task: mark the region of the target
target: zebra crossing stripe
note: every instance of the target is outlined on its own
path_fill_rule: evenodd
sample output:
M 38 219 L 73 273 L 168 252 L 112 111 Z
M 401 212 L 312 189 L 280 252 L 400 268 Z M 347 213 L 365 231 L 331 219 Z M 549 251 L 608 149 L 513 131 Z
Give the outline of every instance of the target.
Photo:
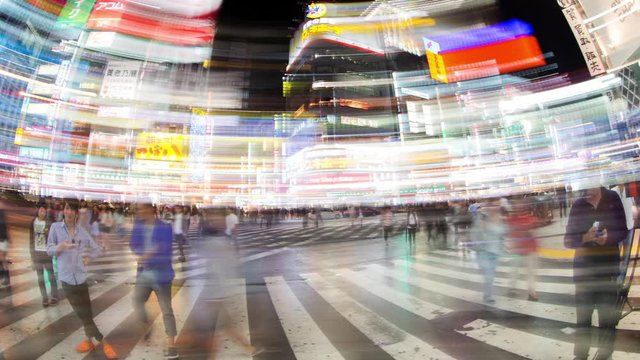
M 404 331 L 354 300 L 344 292 L 336 288 L 317 274 L 311 273 L 301 275 L 312 288 L 317 292 L 339 313 L 382 349 L 397 360 L 432 359 L 454 359 L 441 351 L 431 345 Z
M 453 311 L 453 310 L 427 302 L 423 300 L 404 293 L 382 283 L 371 280 L 360 273 L 347 269 L 339 269 L 336 273 L 356 285 L 363 287 L 369 292 L 390 302 L 402 308 L 426 319 L 431 320 L 443 315 L 447 314 Z
M 138 343 L 128 355 L 128 359 L 159 359 L 163 358 L 163 352 L 166 346 L 166 337 L 162 315 L 160 314 L 153 322 L 148 331 L 151 332 L 149 338 Z M 172 299 L 172 307 L 174 311 L 177 332 L 180 333 L 185 323 L 187 317 L 203 289 L 203 281 L 193 280 L 184 283 Z M 131 302 L 128 307 L 131 308 Z
M 365 265 L 368 270 L 365 275 L 372 277 L 375 281 L 383 281 L 386 275 L 400 281 L 410 284 L 429 291 L 439 293 L 443 295 L 474 303 L 482 304 L 482 292 L 462 288 L 444 283 L 423 278 L 412 273 L 395 269 L 385 267 L 378 264 Z M 495 304 L 490 306 L 503 310 L 518 313 L 525 315 L 576 324 L 576 319 L 575 309 L 573 306 L 555 305 L 551 305 L 540 302 L 535 302 L 495 295 Z
M 462 330 L 456 330 L 456 332 L 475 339 L 482 342 L 532 360 L 562 359 L 573 359 L 573 343 L 556 340 L 515 329 L 509 328 L 481 319 L 478 319 L 465 325 Z M 618 360 L 637 359 L 639 354 L 620 351 L 614 351 L 612 358 Z M 598 349 L 593 347 L 590 350 L 593 359 Z
M 281 248 L 275 249 L 268 251 L 255 254 L 244 257 L 241 260 L 242 263 L 244 263 L 252 261 L 266 257 L 277 254 L 281 252 L 287 251 L 291 250 L 287 247 L 283 247 Z
M 336 349 L 311 317 L 289 287 L 283 277 L 279 276 L 275 277 L 266 277 L 265 281 L 273 303 L 287 337 L 290 345 L 298 360 L 335 360 L 344 359 L 337 349 Z
M 18 343 L 40 331 L 40 330 L 67 315 L 71 314 L 73 311 L 67 300 L 62 300 L 57 306 L 43 309 L 10 325 L 0 329 L 0 349 L 8 349 Z M 112 281 L 98 284 L 89 288 L 91 299 L 96 298 L 119 286 L 131 276 L 128 273 L 123 275 L 114 277 Z
M 449 257 L 453 254 L 446 251 L 433 251 L 433 253 L 440 255 L 444 255 L 447 257 L 438 257 L 421 254 L 414 255 L 416 259 L 431 261 L 454 266 L 467 267 L 480 270 L 475 259 L 464 260 L 462 257 L 455 259 Z M 573 278 L 573 269 L 569 268 L 539 268 L 535 270 L 537 275 L 544 276 L 564 277 Z M 500 272 L 509 272 L 513 270 L 513 266 L 497 265 L 496 270 Z
M 121 321 L 132 315 L 132 291 L 129 291 L 127 294 L 106 310 L 95 316 L 94 320 L 101 332 L 106 335 L 115 329 Z M 85 338 L 84 329 L 81 327 L 41 356 L 40 359 L 66 359 L 76 357 L 75 346 Z
M 227 325 L 235 326 L 235 328 L 244 339 L 250 339 L 250 334 L 246 295 L 246 281 L 243 279 L 235 279 L 235 284 L 245 290 L 240 292 L 237 296 L 231 298 L 226 303 L 229 314 L 229 318 L 233 320 L 235 324 L 224 324 L 222 318 L 219 318 L 216 327 L 216 335 L 220 340 L 220 342 L 223 346 L 223 350 L 216 353 L 215 360 L 251 360 L 252 356 L 248 354 L 241 348 L 237 346 L 226 332 L 219 333 L 219 329 L 224 329 Z M 235 351 L 232 351 L 232 347 L 235 347 Z
M 484 280 L 479 269 L 475 274 L 445 269 L 441 266 L 426 265 L 421 263 L 407 262 L 404 260 L 394 260 L 393 263 L 399 266 L 409 266 L 416 270 L 435 275 L 439 275 L 449 277 L 454 279 L 470 281 L 482 284 Z M 536 284 L 536 290 L 543 292 L 567 295 L 575 295 L 575 287 L 573 284 L 559 283 L 548 283 L 538 281 Z M 499 277 L 496 274 L 494 286 L 510 287 L 510 278 Z M 516 281 L 516 288 L 524 290 L 528 290 L 526 282 L 520 281 Z M 513 272 L 514 268 L 510 271 Z

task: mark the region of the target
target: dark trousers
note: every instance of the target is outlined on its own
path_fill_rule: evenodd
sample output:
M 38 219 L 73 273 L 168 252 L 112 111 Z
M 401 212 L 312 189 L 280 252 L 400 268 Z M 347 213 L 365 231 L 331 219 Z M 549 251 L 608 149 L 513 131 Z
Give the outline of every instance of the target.
M 57 299 L 59 298 L 57 282 L 53 269 L 53 264 L 51 258 L 41 259 L 35 261 L 34 263 L 37 274 L 39 288 L 44 301 L 48 299 L 45 282 L 45 276 L 44 272 L 46 269 L 51 288 L 51 297 Z
M 86 282 L 79 285 L 70 285 L 62 282 L 62 288 L 72 308 L 83 324 L 85 334 L 87 338 L 94 338 L 99 342 L 103 340 L 103 336 L 98 329 L 93 319 L 90 296 L 88 286 Z
M 612 283 L 604 286 L 576 284 L 576 293 L 575 297 L 576 303 L 577 324 L 575 336 L 574 356 L 587 358 L 589 352 L 592 336 L 597 335 L 599 358 L 605 358 L 612 354 L 615 337 L 615 330 L 618 320 L 618 312 L 616 308 L 617 298 L 616 284 Z M 599 328 L 595 329 L 591 327 L 592 312 L 597 309 Z
M 417 228 L 409 226 L 408 228 L 407 226 L 407 234 L 409 243 L 415 243 L 415 240 Z
M 152 284 L 148 282 L 142 281 L 136 284 L 133 296 L 133 307 L 138 317 L 144 324 L 148 323 L 148 318 L 144 306 L 152 292 L 155 292 L 157 298 L 163 315 L 163 321 L 166 335 L 172 337 L 177 336 L 176 322 L 171 303 L 171 284 Z
M 0 262 L 0 282 L 4 285 L 10 285 L 10 273 L 8 267 L 8 263 L 9 262 L 5 261 L 4 262 Z
M 559 213 L 560 217 L 566 217 L 567 215 L 567 202 L 565 201 L 560 201 L 559 204 Z
M 392 226 L 384 226 L 383 228 L 383 232 L 384 240 L 386 241 L 388 240 L 388 236 L 390 235 L 392 230 Z
M 179 252 L 181 257 L 184 257 L 184 246 L 186 242 L 186 238 L 184 234 L 174 234 L 174 240 L 178 245 Z

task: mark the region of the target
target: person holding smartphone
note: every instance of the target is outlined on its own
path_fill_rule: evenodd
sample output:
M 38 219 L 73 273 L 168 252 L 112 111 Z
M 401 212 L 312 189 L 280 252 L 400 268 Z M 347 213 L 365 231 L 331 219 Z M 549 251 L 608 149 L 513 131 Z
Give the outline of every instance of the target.
M 574 355 L 576 359 L 588 359 L 589 353 L 592 327 L 591 322 L 593 310 L 597 310 L 599 327 L 598 336 L 598 352 L 595 359 L 607 359 L 612 355 L 615 336 L 615 328 L 619 319 L 616 307 L 618 288 L 617 280 L 620 270 L 620 254 L 619 245 L 628 236 L 624 209 L 620 197 L 615 192 L 602 187 L 594 187 L 584 191 L 583 196 L 577 199 L 570 210 L 564 241 L 566 247 L 576 250 L 574 260 L 574 280 L 576 288 L 575 295 L 577 322 L 575 337 Z
M 75 313 L 82 321 L 86 337 L 76 348 L 77 353 L 86 353 L 92 351 L 95 347 L 92 339 L 95 339 L 102 349 L 107 359 L 117 359 L 117 354 L 111 345 L 104 341 L 104 337 L 97 327 L 93 319 L 89 289 L 87 282 L 88 275 L 86 266 L 101 253 L 101 248 L 91 237 L 85 228 L 78 224 L 79 206 L 78 201 L 66 200 L 63 211 L 63 220 L 52 224 L 50 228 L 47 243 L 47 255 L 57 257 L 58 276 L 66 297 Z

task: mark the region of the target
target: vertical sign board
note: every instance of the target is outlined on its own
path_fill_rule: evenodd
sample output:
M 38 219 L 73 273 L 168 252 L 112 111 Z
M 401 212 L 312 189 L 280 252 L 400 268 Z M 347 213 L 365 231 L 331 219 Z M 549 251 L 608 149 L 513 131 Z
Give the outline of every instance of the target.
M 605 73 L 606 70 L 601 58 L 597 50 L 594 39 L 583 22 L 583 18 L 576 5 L 567 5 L 562 11 L 577 41 L 591 76 L 596 76 Z
M 79 28 L 83 28 L 89 17 L 96 0 L 69 0 L 60 13 L 55 26 L 62 28 L 72 27 Z
M 109 61 L 107 66 L 102 85 L 100 96 L 106 98 L 112 98 L 130 100 L 136 99 L 135 98 L 138 80 L 142 63 L 139 61 L 134 61 L 129 60 L 125 61 Z

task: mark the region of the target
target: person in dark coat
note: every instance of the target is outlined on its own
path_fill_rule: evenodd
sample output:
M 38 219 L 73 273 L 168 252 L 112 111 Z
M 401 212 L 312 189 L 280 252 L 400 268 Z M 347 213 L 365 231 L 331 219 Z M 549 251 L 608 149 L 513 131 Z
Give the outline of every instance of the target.
M 612 355 L 615 336 L 615 328 L 619 319 L 616 307 L 618 287 L 617 280 L 620 273 L 620 256 L 619 245 L 626 238 L 628 233 L 623 205 L 617 193 L 602 187 L 595 187 L 585 191 L 583 196 L 576 200 L 570 211 L 564 240 L 565 246 L 576 250 L 574 261 L 574 280 L 576 288 L 575 295 L 577 322 L 575 337 L 574 355 L 576 359 L 587 359 L 589 355 L 592 327 L 591 322 L 593 311 L 597 310 L 599 323 L 598 340 L 598 353 L 595 359 L 607 359 Z

